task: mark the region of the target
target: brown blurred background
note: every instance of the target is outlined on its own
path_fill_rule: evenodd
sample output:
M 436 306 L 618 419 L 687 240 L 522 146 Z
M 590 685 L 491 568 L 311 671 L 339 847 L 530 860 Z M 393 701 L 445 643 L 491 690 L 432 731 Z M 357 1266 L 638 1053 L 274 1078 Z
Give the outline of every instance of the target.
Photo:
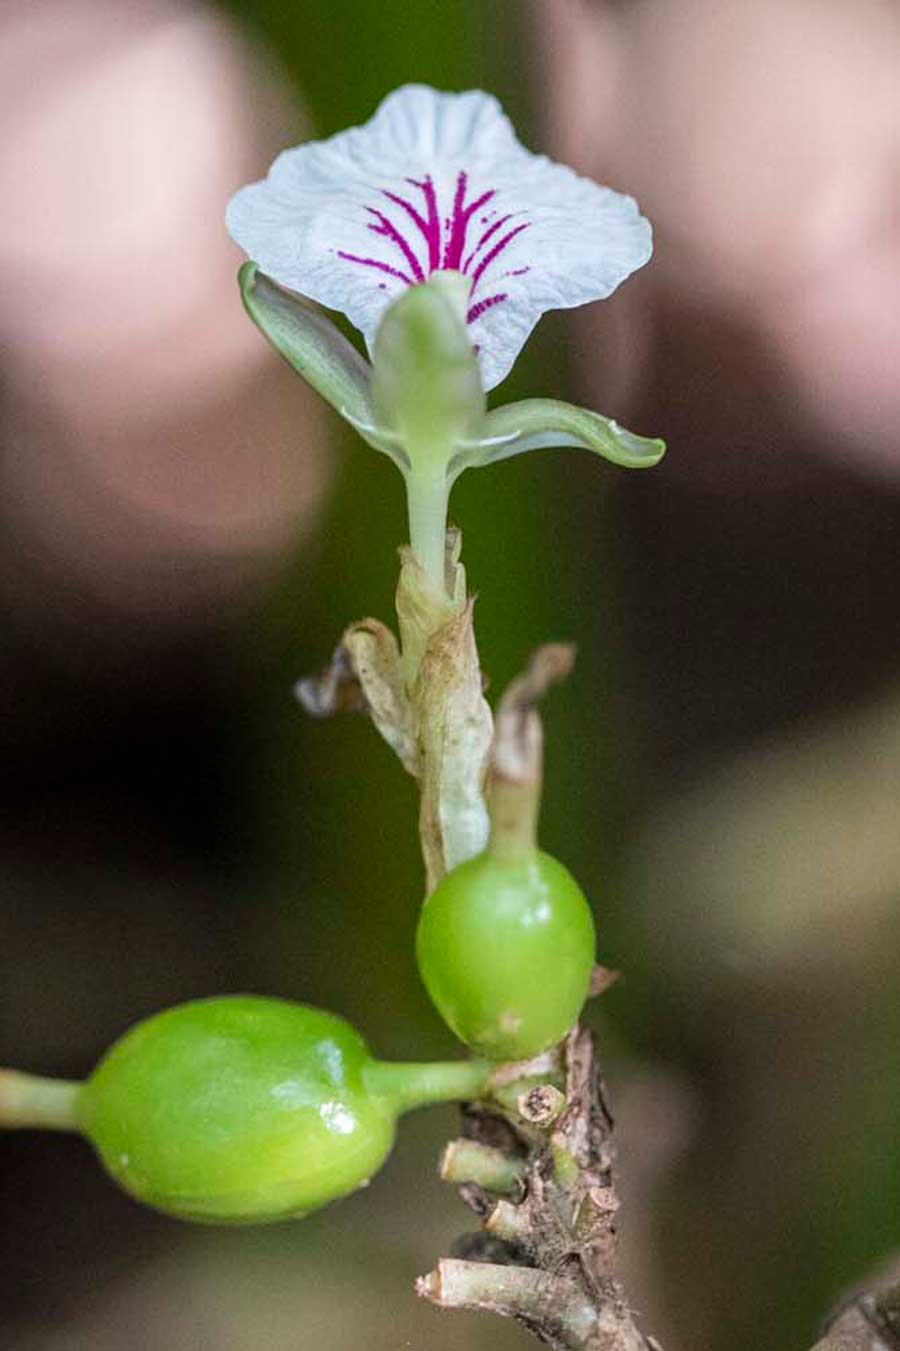
M 481 657 L 496 690 L 542 639 L 578 642 L 579 671 L 549 705 L 545 845 L 568 862 L 595 900 L 602 958 L 625 976 L 592 1015 L 603 1034 L 621 1122 L 625 1249 L 633 1300 L 670 1351 L 787 1351 L 808 1346 L 831 1301 L 900 1243 L 900 625 L 898 621 L 900 266 L 898 12 L 891 0 L 417 0 L 237 0 L 220 7 L 163 0 L 8 0 L 0 6 L 0 479 L 4 787 L 0 828 L 6 884 L 0 915 L 0 1063 L 76 1077 L 136 1018 L 186 997 L 245 989 L 316 1001 L 347 1014 L 386 1057 L 453 1053 L 416 980 L 411 943 L 420 891 L 412 790 L 366 723 L 306 724 L 290 697 L 294 678 L 323 661 L 344 623 L 367 612 L 390 617 L 396 546 L 405 539 L 401 485 L 267 350 L 239 307 L 223 205 L 285 145 L 364 121 L 387 90 L 407 80 L 497 92 L 527 143 L 637 197 L 656 227 L 656 259 L 606 304 L 546 320 L 498 399 L 545 393 L 584 402 L 671 446 L 657 471 L 629 475 L 575 454 L 536 455 L 462 480 L 453 502 L 479 607 Z M 25 1133 L 1 1138 L 0 1345 L 20 1351 L 295 1351 L 527 1347 L 525 1333 L 471 1316 L 441 1317 L 414 1300 L 410 1284 L 467 1224 L 464 1209 L 430 1177 L 451 1111 L 411 1118 L 389 1167 L 366 1193 L 292 1228 L 199 1231 L 138 1209 L 111 1188 L 80 1141 Z

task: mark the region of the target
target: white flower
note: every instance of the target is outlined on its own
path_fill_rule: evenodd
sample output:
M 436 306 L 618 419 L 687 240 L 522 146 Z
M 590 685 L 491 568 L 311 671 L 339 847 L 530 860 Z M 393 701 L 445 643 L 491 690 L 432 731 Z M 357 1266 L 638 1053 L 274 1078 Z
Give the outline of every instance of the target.
M 487 390 L 503 380 L 542 313 L 606 297 L 651 255 L 651 230 L 633 200 L 522 148 L 495 98 L 477 91 L 451 95 L 411 84 L 388 95 L 367 125 L 281 153 L 264 180 L 239 190 L 227 208 L 229 232 L 266 275 L 284 287 L 347 315 L 371 348 L 382 313 L 399 292 L 439 269 L 456 269 L 470 281 L 467 318 Z
M 432 587 L 446 591 L 446 518 L 449 492 L 462 471 L 547 446 L 584 447 L 621 466 L 647 467 L 660 461 L 665 444 L 635 435 L 606 417 L 553 400 L 531 399 L 487 411 L 484 392 L 502 381 L 542 313 L 606 297 L 651 255 L 651 229 L 632 200 L 523 149 L 495 99 L 482 93 L 443 94 L 422 86 L 407 86 L 388 96 L 368 125 L 282 153 L 264 180 L 239 191 L 228 206 L 228 229 L 250 256 L 238 275 L 246 311 L 275 348 L 371 445 L 391 458 L 406 479 L 411 547 Z M 345 313 L 365 336 L 372 359 L 371 367 L 333 323 L 308 300 Z

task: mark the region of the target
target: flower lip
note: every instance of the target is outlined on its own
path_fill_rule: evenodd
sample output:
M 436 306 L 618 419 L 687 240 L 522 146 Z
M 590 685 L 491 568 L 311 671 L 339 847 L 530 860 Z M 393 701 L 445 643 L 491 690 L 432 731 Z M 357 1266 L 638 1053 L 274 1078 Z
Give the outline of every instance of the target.
M 452 94 L 410 84 L 388 95 L 367 125 L 285 151 L 275 160 L 266 179 L 239 190 L 229 205 L 226 223 L 235 241 L 280 285 L 347 315 L 371 348 L 383 311 L 405 287 L 421 283 L 437 270 L 453 269 L 469 281 L 467 320 L 486 389 L 502 381 L 539 318 L 546 310 L 571 307 L 605 297 L 651 256 L 651 230 L 634 201 L 520 146 L 496 99 L 479 91 Z

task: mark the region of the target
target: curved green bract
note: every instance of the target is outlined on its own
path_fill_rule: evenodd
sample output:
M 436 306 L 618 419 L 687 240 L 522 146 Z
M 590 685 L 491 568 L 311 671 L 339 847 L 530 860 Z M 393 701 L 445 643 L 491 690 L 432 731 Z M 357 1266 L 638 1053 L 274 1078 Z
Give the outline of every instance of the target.
M 666 450 L 664 441 L 639 436 L 621 427 L 616 422 L 588 409 L 552 399 L 529 399 L 497 408 L 488 413 L 483 425 L 483 434 L 457 453 L 450 467 L 454 476 L 467 468 L 486 465 L 533 450 L 549 448 L 580 448 L 590 450 L 620 467 L 633 468 L 649 468 L 659 463 Z
M 363 1185 L 385 1160 L 394 1139 L 395 1103 L 371 1092 L 364 1081 L 365 1068 L 373 1063 L 363 1039 L 343 1019 L 306 1006 L 273 999 L 245 996 L 195 1001 L 161 1013 L 132 1028 L 110 1049 L 80 1093 L 79 1122 L 114 1179 L 140 1201 L 179 1217 L 216 1223 L 256 1223 L 300 1216 Z
M 594 959 L 594 927 L 587 900 L 567 869 L 546 853 L 536 851 L 516 860 L 499 859 L 486 852 L 450 870 L 424 904 L 417 932 L 416 948 L 420 974 L 438 1011 L 460 1039 L 483 1056 L 495 1061 L 529 1058 L 560 1041 L 578 1017 L 588 991 Z
M 406 463 L 405 454 L 391 436 L 376 427 L 371 395 L 371 368 L 350 342 L 321 310 L 301 297 L 285 292 L 259 270 L 255 262 L 249 261 L 239 269 L 238 280 L 242 301 L 246 312 L 269 342 L 299 374 L 349 422 L 367 443 L 389 455 L 402 469 Z

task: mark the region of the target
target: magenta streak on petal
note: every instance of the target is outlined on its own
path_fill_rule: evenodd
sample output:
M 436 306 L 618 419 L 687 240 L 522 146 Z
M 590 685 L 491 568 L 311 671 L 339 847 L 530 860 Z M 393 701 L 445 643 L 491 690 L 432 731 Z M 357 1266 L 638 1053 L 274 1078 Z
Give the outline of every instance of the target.
M 505 249 L 515 237 L 530 226 L 530 222 L 524 222 L 508 232 L 494 246 L 480 261 L 474 272 L 470 294 L 474 294 L 481 277 L 487 268 Z
M 498 230 L 502 228 L 512 217 L 513 213 L 509 213 L 499 218 L 484 232 L 478 242 L 468 255 L 463 264 L 462 269 L 463 273 L 467 273 L 470 265 L 477 254 L 480 250 Z
M 429 241 L 428 224 L 414 206 L 407 199 L 396 193 L 383 189 L 382 195 L 405 211 L 427 242 Z
M 372 207 L 366 207 L 366 210 L 378 220 L 379 224 L 375 225 L 370 224 L 368 228 L 375 233 L 386 237 L 400 249 L 409 266 L 413 276 L 417 282 L 425 281 L 425 275 L 417 258 L 409 243 L 403 235 L 385 214 Z
M 426 175 L 422 181 L 411 178 L 406 180 L 410 185 L 420 190 L 423 195 L 428 219 L 424 219 L 416 209 L 402 197 L 388 192 L 384 194 L 406 210 L 421 232 L 428 246 L 429 254 L 429 273 L 440 267 L 440 251 L 441 225 L 435 189 L 430 175 Z
M 503 302 L 508 299 L 508 293 L 499 293 L 486 298 L 470 307 L 466 316 L 468 324 L 474 323 L 484 312 Z
M 504 276 L 512 277 L 516 277 L 527 274 L 531 270 L 530 265 L 512 270 L 504 274 Z
M 465 205 L 465 195 L 467 187 L 467 174 L 462 170 L 458 176 L 451 218 L 448 224 L 448 237 L 445 247 L 442 264 L 442 268 L 459 269 L 466 242 L 467 228 L 472 215 L 494 196 L 496 190 L 492 189 L 487 191 L 469 205 Z
M 407 285 L 413 285 L 413 278 L 396 268 L 379 260 L 354 255 L 338 249 L 337 256 L 344 260 L 359 264 L 363 266 L 374 268 L 400 280 Z

